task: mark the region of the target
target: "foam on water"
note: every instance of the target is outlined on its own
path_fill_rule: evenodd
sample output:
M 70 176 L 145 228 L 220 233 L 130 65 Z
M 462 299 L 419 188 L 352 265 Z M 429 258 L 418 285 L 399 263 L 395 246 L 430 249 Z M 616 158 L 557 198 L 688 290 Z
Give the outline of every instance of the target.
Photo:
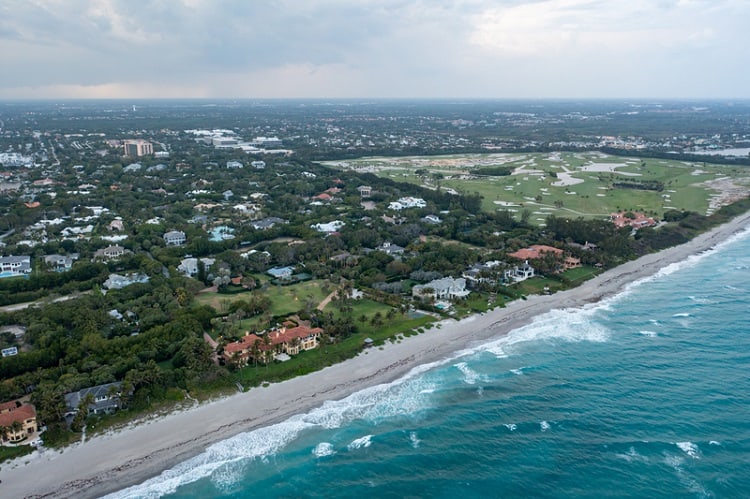
M 700 458 L 699 454 L 699 450 L 697 445 L 691 442 L 678 442 L 674 444 L 678 447 L 689 456 L 694 459 L 698 459 Z
M 362 448 L 366 448 L 370 446 L 372 442 L 373 435 L 366 435 L 354 440 L 347 446 L 348 450 L 356 450 Z
M 640 330 L 639 333 L 640 334 L 644 336 L 650 337 L 654 337 L 658 336 L 658 333 L 654 331 L 644 330 Z
M 315 456 L 319 458 L 329 456 L 336 454 L 336 452 L 332 444 L 328 442 L 321 442 L 314 448 L 312 452 Z
M 417 432 L 413 431 L 412 430 L 409 437 L 412 448 L 416 449 L 418 448 L 421 441 L 418 437 Z
M 604 342 L 609 340 L 609 330 L 603 325 L 595 320 L 596 315 L 610 305 L 607 304 L 589 306 L 579 309 L 556 309 L 536 317 L 530 324 L 511 331 L 506 335 L 474 348 L 462 351 L 459 355 L 464 356 L 484 352 L 496 353 L 502 350 L 506 355 L 515 353 L 524 344 L 543 341 L 553 341 L 576 342 L 586 341 L 593 342 Z
M 217 470 L 224 469 L 232 463 L 251 459 L 263 459 L 275 454 L 297 438 L 302 431 L 315 428 L 331 429 L 339 428 L 357 419 L 373 421 L 396 416 L 412 416 L 420 411 L 430 407 L 433 403 L 430 396 L 437 386 L 423 377 L 418 376 L 427 369 L 421 366 L 402 378 L 391 383 L 369 387 L 338 401 L 327 401 L 322 406 L 307 413 L 294 416 L 283 422 L 238 435 L 212 445 L 199 455 L 182 463 L 139 485 L 112 494 L 107 498 L 154 498 L 173 493 L 181 486 L 217 474 Z M 234 474 L 221 473 L 222 487 L 234 480 Z
M 542 432 L 546 431 L 550 429 L 550 424 L 546 421 L 541 421 L 540 424 L 540 428 Z
M 517 425 L 513 423 L 507 423 L 503 425 L 511 432 L 516 430 L 517 429 Z
M 667 454 L 666 453 L 664 462 L 674 470 L 680 482 L 689 490 L 694 493 L 699 497 L 704 498 L 712 497 L 714 495 L 701 484 L 683 468 L 684 459 L 680 457 Z
M 507 358 L 508 354 L 503 350 L 502 345 L 494 345 L 496 346 L 488 347 L 486 351 L 495 355 L 498 359 Z
M 297 437 L 300 432 L 311 425 L 297 418 L 293 418 L 284 422 L 239 435 L 210 446 L 201 454 L 186 461 L 139 485 L 117 492 L 105 497 L 112 498 L 157 498 L 176 491 L 179 486 L 213 475 L 217 471 L 241 460 L 262 458 L 275 453 Z M 233 473 L 218 473 L 217 477 L 230 480 L 241 475 Z
M 645 283 L 663 278 L 681 270 L 695 266 L 708 257 L 717 253 L 727 247 L 737 242 L 750 237 L 750 228 L 746 228 L 732 235 L 709 249 L 697 254 L 690 255 L 682 261 L 670 264 L 664 267 L 652 275 L 637 280 L 626 285 L 623 292 L 619 296 L 626 295 Z
M 468 384 L 472 385 L 477 383 L 477 381 L 487 381 L 486 376 L 484 376 L 471 369 L 466 362 L 460 362 L 453 365 L 463 373 L 464 377 L 463 381 Z
M 697 304 L 704 305 L 714 304 L 717 302 L 707 297 L 695 296 L 688 296 L 688 298 Z
M 643 456 L 636 451 L 635 447 L 631 446 L 626 453 L 621 453 L 615 454 L 615 456 L 628 462 L 648 462 L 649 460 L 647 457 Z

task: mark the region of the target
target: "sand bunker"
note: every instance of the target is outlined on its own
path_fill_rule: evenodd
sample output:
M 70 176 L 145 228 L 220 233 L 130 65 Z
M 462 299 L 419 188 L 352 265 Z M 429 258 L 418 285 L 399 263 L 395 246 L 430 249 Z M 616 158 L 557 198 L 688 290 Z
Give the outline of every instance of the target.
M 580 167 L 580 171 L 593 172 L 607 172 L 614 173 L 617 168 L 622 167 L 629 166 L 625 163 L 593 163 Z
M 550 184 L 553 186 L 560 187 L 564 187 L 579 184 L 584 182 L 585 180 L 574 177 L 567 173 L 558 173 L 557 176 L 558 180 Z

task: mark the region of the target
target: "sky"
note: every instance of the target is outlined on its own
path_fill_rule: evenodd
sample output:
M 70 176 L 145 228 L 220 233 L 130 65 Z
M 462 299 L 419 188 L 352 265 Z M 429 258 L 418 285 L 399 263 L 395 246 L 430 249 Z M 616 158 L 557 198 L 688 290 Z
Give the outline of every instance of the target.
M 131 98 L 750 98 L 750 0 L 0 0 L 0 99 Z

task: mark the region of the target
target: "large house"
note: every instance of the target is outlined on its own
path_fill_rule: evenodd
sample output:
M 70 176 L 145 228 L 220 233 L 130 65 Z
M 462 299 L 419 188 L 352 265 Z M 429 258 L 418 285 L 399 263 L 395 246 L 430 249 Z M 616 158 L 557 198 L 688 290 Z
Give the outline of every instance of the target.
M 184 258 L 178 266 L 177 270 L 188 277 L 192 277 L 198 274 L 199 270 L 199 261 L 204 265 L 204 269 L 208 269 L 215 263 L 215 259 L 211 258 L 203 258 L 187 257 L 189 258 Z
M 500 272 L 495 268 L 500 266 L 502 262 L 495 260 L 482 263 L 475 263 L 462 273 L 462 277 L 466 279 L 470 286 L 476 286 L 480 284 L 495 284 L 498 280 L 497 276 Z
M 35 409 L 33 405 L 25 403 L 20 400 L 15 400 L 0 404 L 0 429 L 3 441 L 18 442 L 23 440 L 38 430 L 37 425 Z
M 114 382 L 83 389 L 78 391 L 65 394 L 64 398 L 66 407 L 65 418 L 69 425 L 80 408 L 82 402 L 90 395 L 88 407 L 88 414 L 108 414 L 114 412 L 120 408 L 121 404 L 122 386 L 122 382 Z
M 581 267 L 581 263 L 580 259 L 572 256 L 564 256 L 564 250 L 545 245 L 533 245 L 509 254 L 509 256 L 525 261 L 527 266 L 529 260 L 535 260 L 551 256 L 558 262 L 557 270 L 565 270 L 573 268 Z
M 109 289 L 107 290 L 121 289 L 130 285 L 138 283 L 145 283 L 149 281 L 149 277 L 145 274 L 141 273 L 132 273 L 124 275 L 113 273 L 108 276 L 106 281 L 102 284 L 102 288 Z
M 0 277 L 8 277 L 25 275 L 31 273 L 30 256 L 7 256 L 5 257 L 0 257 Z
M 125 254 L 132 253 L 131 251 L 119 245 L 111 245 L 106 248 L 98 249 L 94 254 L 94 259 L 107 260 L 114 260 L 119 258 L 125 255 Z
M 167 246 L 180 246 L 186 243 L 186 234 L 182 231 L 173 230 L 173 231 L 166 232 L 163 236 L 164 241 Z
M 52 254 L 54 255 L 47 255 L 43 257 L 46 264 L 53 270 L 57 272 L 63 272 L 71 269 L 74 261 L 78 260 L 79 256 L 79 253 L 73 253 L 69 255 Z
M 252 227 L 257 230 L 264 230 L 269 229 L 273 227 L 277 224 L 285 224 L 289 221 L 276 217 L 268 217 L 263 219 L 251 222 Z
M 256 360 L 265 363 L 272 357 L 282 354 L 291 355 L 296 355 L 303 350 L 310 350 L 318 347 L 320 334 L 324 331 L 320 328 L 313 328 L 303 325 L 289 328 L 283 327 L 269 332 L 262 336 L 254 334 L 246 334 L 241 340 L 226 345 L 224 352 L 224 358 L 229 363 L 235 362 L 240 367 L 248 364 L 249 360 L 257 356 Z
M 529 247 L 521 249 L 513 253 L 509 253 L 509 256 L 524 261 L 533 260 L 545 257 L 547 255 L 552 255 L 556 258 L 561 258 L 563 254 L 563 250 L 561 249 L 546 245 L 533 245 Z
M 469 295 L 470 291 L 466 289 L 466 278 L 459 278 L 446 277 L 434 280 L 422 285 L 415 285 L 412 289 L 412 295 L 419 298 L 430 297 L 437 299 L 451 299 L 464 298 Z
M 265 272 L 270 275 L 276 279 L 283 280 L 290 280 L 293 274 L 294 268 L 290 266 L 284 267 L 273 267 Z
M 642 213 L 636 212 L 621 212 L 623 211 L 610 214 L 610 220 L 619 228 L 628 226 L 634 229 L 651 226 L 655 226 L 656 222 L 653 218 L 649 217 Z
M 426 207 L 426 202 L 422 198 L 406 197 L 402 197 L 396 201 L 390 202 L 388 207 L 389 209 L 399 211 L 403 209 L 410 208 L 422 208 Z
M 312 224 L 311 228 L 319 232 L 329 233 L 333 233 L 338 231 L 347 224 L 344 222 L 339 220 L 335 220 L 327 223 L 322 223 Z
M 520 282 L 535 276 L 535 270 L 527 261 L 522 265 L 518 265 L 504 271 L 504 278 L 508 281 L 516 282 Z
M 376 250 L 383 252 L 391 256 L 396 255 L 403 255 L 405 248 L 402 247 L 389 241 L 386 241 L 376 248 Z

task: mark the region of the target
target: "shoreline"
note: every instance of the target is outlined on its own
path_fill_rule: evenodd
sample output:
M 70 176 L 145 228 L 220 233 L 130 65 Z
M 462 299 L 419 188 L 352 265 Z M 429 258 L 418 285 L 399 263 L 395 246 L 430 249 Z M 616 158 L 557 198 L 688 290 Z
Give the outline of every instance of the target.
M 296 414 L 305 413 L 329 400 L 337 400 L 368 387 L 391 382 L 402 377 L 418 366 L 450 358 L 462 350 L 504 335 L 531 322 L 537 316 L 555 309 L 578 308 L 617 294 L 633 282 L 652 276 L 667 266 L 712 248 L 750 225 L 750 211 L 681 245 L 666 249 L 617 266 L 574 288 L 549 295 L 533 295 L 524 300 L 515 300 L 506 306 L 459 320 L 444 320 L 424 333 L 385 346 L 382 350 L 375 348 L 348 360 L 313 373 L 202 404 L 74 445 L 62 451 L 46 450 L 4 464 L 0 470 L 0 495 L 4 497 L 99 497 L 143 482 L 202 452 L 210 445 L 238 434 L 283 421 Z

